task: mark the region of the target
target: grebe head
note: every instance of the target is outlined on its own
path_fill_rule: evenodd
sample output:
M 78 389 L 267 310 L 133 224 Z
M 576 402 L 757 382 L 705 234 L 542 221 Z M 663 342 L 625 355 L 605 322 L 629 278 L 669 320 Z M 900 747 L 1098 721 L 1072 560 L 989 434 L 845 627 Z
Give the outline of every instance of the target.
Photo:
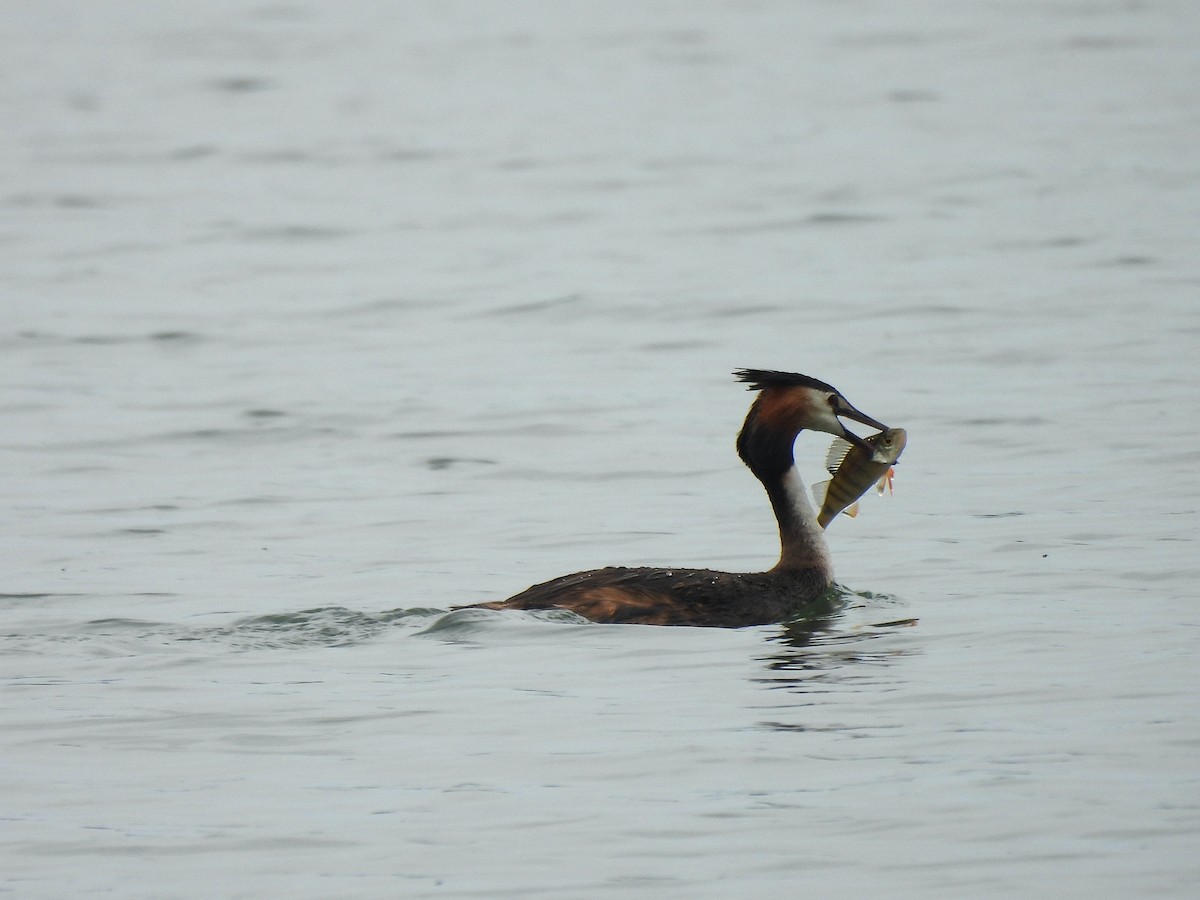
M 862 438 L 850 431 L 840 419 L 844 417 L 882 431 L 886 430 L 886 426 L 856 409 L 834 387 L 806 375 L 768 370 L 741 369 L 734 372 L 738 380 L 749 383 L 748 389 L 762 391 L 751 411 L 757 426 L 793 435 L 804 429 L 819 431 L 842 437 L 874 454 L 875 448 Z

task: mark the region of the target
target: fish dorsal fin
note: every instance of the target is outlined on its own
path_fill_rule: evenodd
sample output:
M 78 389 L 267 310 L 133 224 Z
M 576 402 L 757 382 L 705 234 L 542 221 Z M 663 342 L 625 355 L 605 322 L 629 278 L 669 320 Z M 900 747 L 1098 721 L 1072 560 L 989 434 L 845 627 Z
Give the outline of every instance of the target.
M 844 438 L 839 437 L 834 439 L 827 453 L 825 461 L 825 469 L 835 475 L 839 468 L 852 447 L 852 444 Z
M 816 508 L 819 510 L 823 507 L 831 480 L 827 480 L 812 485 L 812 492 Z

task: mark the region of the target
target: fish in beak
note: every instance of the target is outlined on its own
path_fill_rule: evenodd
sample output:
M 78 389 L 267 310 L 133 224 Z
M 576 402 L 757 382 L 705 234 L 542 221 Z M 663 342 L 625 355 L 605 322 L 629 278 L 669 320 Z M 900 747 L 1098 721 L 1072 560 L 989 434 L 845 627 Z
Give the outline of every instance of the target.
M 825 529 L 840 512 L 852 517 L 857 515 L 858 499 L 874 484 L 879 494 L 891 488 L 893 467 L 906 446 L 906 430 L 894 427 L 864 439 L 871 449 L 867 453 L 842 438 L 835 439 L 826 458 L 826 467 L 833 479 L 813 487 L 818 509 L 818 523 Z

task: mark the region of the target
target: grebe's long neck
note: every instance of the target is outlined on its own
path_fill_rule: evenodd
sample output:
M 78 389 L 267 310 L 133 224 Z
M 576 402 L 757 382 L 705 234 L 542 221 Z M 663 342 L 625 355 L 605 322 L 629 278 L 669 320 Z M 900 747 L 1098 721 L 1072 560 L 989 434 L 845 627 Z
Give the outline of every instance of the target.
M 778 429 L 769 427 L 755 416 L 757 405 L 751 411 L 738 437 L 737 446 L 740 457 L 766 488 L 778 524 L 781 546 L 780 559 L 772 571 L 816 570 L 832 581 L 832 564 L 824 533 L 817 520 L 816 513 L 808 499 L 804 483 L 795 466 L 793 448 L 799 429 Z
M 817 520 L 817 514 L 809 500 L 804 482 L 794 464 L 785 473 L 781 480 L 772 484 L 764 483 L 778 523 L 781 546 L 781 555 L 774 571 L 793 571 L 801 569 L 816 569 L 832 580 L 833 573 L 831 559 L 824 531 Z

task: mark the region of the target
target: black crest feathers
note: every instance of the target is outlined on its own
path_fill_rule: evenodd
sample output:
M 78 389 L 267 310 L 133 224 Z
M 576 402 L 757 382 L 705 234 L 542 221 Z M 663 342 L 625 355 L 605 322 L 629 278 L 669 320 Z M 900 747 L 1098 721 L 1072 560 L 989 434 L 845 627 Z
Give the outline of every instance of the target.
M 748 383 L 748 390 L 764 390 L 769 388 L 780 387 L 799 386 L 812 388 L 831 393 L 838 393 L 833 387 L 826 383 L 811 377 L 800 374 L 771 370 L 747 369 L 737 369 L 733 374 L 739 381 Z

